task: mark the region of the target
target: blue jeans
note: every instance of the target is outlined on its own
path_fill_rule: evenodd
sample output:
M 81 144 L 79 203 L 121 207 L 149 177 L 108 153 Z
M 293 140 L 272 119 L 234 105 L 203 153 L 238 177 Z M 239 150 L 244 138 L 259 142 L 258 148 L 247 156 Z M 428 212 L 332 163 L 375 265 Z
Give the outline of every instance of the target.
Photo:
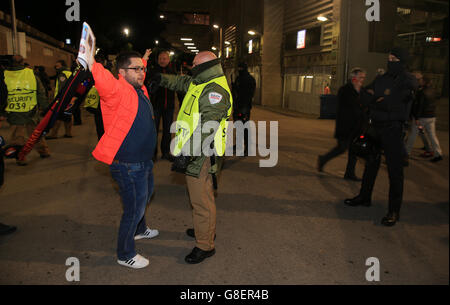
M 123 163 L 125 162 L 113 163 L 110 167 L 110 171 L 114 180 L 118 183 L 123 205 L 123 214 L 120 225 L 118 239 L 117 254 L 119 260 L 127 260 L 136 256 L 134 236 L 145 232 L 147 228 L 145 220 L 145 211 L 148 204 L 153 193 L 154 186 L 153 169 L 153 163 L 151 160 L 146 162 L 136 163 Z

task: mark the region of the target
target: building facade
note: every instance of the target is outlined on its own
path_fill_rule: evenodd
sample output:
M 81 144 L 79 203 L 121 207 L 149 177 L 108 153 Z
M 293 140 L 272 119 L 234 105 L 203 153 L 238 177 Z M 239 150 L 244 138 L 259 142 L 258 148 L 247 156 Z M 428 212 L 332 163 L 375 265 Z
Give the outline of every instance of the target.
M 367 71 L 367 82 L 372 81 L 380 69 L 386 70 L 388 51 L 395 46 L 407 47 L 412 56 L 410 70 L 422 71 L 433 79 L 433 84 L 440 95 L 448 97 L 448 1 L 429 1 L 383 0 L 378 7 L 374 5 L 366 5 L 366 1 L 344 0 L 229 0 L 217 5 L 221 10 L 215 12 L 215 18 L 223 21 L 223 40 L 228 43 L 223 46 L 223 60 L 228 76 L 232 79 L 239 61 L 246 61 L 258 84 L 255 104 L 280 107 L 299 112 L 318 115 L 320 111 L 320 96 L 329 88 L 334 95 L 347 80 L 352 67 L 361 67 Z

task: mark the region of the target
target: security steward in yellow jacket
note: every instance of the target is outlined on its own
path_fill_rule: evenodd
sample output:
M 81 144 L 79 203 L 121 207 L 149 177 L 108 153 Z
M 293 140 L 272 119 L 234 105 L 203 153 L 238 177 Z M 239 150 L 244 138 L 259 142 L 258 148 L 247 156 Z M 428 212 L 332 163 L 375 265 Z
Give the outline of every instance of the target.
M 4 71 L 4 79 L 8 92 L 7 103 L 5 109 L 0 109 L 0 116 L 6 116 L 8 122 L 12 127 L 12 131 L 9 143 L 12 145 L 24 145 L 27 139 L 32 133 L 39 122 L 39 110 L 44 111 L 49 105 L 45 90 L 39 78 L 37 78 L 32 70 L 24 66 L 23 61 L 23 57 L 19 55 L 14 55 L 12 65 Z M 50 157 L 49 149 L 45 140 L 42 137 L 35 147 L 42 158 L 46 158 Z M 27 165 L 27 161 L 21 161 L 17 160 L 17 164 L 22 166 Z
M 179 76 L 164 74 L 154 76 L 150 90 L 155 90 L 154 85 L 180 92 L 186 92 L 177 120 L 177 131 L 174 149 L 172 146 L 172 153 L 176 158 L 173 169 L 177 171 L 181 167 L 185 173 L 190 200 L 193 211 L 193 218 L 194 228 L 187 230 L 186 234 L 196 239 L 196 246 L 184 260 L 190 264 L 196 264 L 215 254 L 216 210 L 213 186 L 217 186 L 216 176 L 218 172 L 220 157 L 224 155 L 226 142 L 226 132 L 227 122 L 232 113 L 232 96 L 222 69 L 220 61 L 212 52 L 200 52 L 194 59 L 193 63 L 192 76 Z M 204 128 L 205 124 L 211 124 L 213 121 L 216 125 L 216 129 Z M 207 156 L 206 147 L 211 148 L 212 156 Z M 180 159 L 186 161 L 184 166 L 180 166 Z

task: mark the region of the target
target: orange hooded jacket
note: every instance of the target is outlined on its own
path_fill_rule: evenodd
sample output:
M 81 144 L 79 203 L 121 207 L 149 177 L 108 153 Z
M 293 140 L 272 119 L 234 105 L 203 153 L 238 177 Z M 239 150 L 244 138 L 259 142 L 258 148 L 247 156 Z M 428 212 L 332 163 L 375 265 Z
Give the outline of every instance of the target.
M 138 108 L 138 95 L 134 87 L 126 81 L 124 77 L 120 75 L 118 80 L 99 63 L 93 63 L 92 72 L 95 82 L 95 86 L 100 96 L 100 100 L 105 132 L 92 154 L 98 161 L 111 165 L 115 157 L 133 124 L 137 114 Z M 147 90 L 144 85 L 141 89 L 148 98 Z M 143 59 L 144 66 L 147 67 L 147 61 Z

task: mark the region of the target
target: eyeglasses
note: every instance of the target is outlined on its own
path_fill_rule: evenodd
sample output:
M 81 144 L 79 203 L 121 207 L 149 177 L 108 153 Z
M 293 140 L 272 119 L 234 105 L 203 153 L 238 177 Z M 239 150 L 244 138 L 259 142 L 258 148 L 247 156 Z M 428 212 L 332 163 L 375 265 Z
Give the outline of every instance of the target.
M 147 68 L 145 67 L 128 67 L 130 68 L 125 68 L 123 69 L 129 70 L 133 70 L 137 73 L 141 72 L 145 72 L 143 73 L 147 72 Z

